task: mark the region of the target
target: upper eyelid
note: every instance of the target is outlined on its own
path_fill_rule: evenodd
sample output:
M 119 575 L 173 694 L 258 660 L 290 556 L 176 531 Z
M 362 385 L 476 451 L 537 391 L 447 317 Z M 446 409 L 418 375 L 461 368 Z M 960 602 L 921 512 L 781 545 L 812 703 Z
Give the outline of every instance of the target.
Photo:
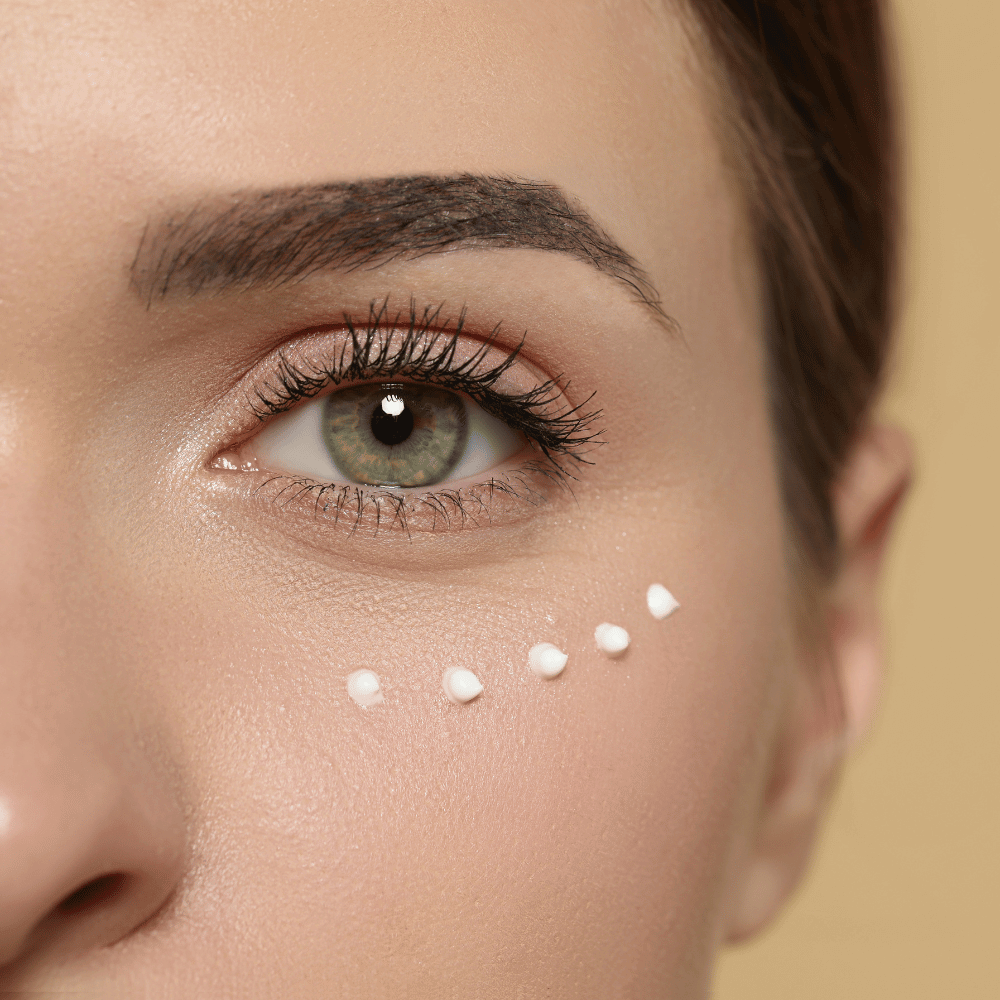
M 450 319 L 439 320 L 444 306 L 426 307 L 419 313 L 412 298 L 405 324 L 401 322 L 404 315 L 401 311 L 388 320 L 388 298 L 379 306 L 371 301 L 367 321 L 361 322 L 346 313 L 339 331 L 346 336 L 331 364 L 312 373 L 304 372 L 301 364 L 293 363 L 283 348 L 277 353 L 276 373 L 280 379 L 284 371 L 307 383 L 314 373 L 316 384 L 311 396 L 319 393 L 329 384 L 337 385 L 353 376 L 358 381 L 369 378 L 391 377 L 405 371 L 427 377 L 433 373 L 446 373 L 450 382 L 461 372 L 472 375 L 491 349 L 507 351 L 506 359 L 494 368 L 494 381 L 522 357 L 526 335 L 515 345 L 507 347 L 499 339 L 500 324 L 494 325 L 485 337 L 472 335 L 466 328 L 466 309 L 462 307 L 452 329 Z M 456 347 L 463 338 L 480 343 L 480 348 L 457 366 L 452 366 Z M 261 398 L 267 414 L 282 411 L 275 408 L 277 400 Z M 350 365 L 344 365 L 348 342 L 352 348 Z M 375 343 L 381 334 L 385 337 L 381 349 L 375 350 Z M 546 378 L 545 383 L 556 387 L 557 380 Z M 474 376 L 482 383 L 489 372 Z M 443 342 L 443 348 L 435 354 L 433 349 Z M 305 392 L 296 392 L 297 398 L 304 398 Z M 359 339 L 359 328 L 365 332 Z
M 298 382 L 292 404 L 319 394 L 327 388 L 352 380 L 363 381 L 400 377 L 446 385 L 464 380 L 469 385 L 493 384 L 507 371 L 528 366 L 538 378 L 531 385 L 561 392 L 569 388 L 540 370 L 525 354 L 526 333 L 513 344 L 500 337 L 501 323 L 496 323 L 485 333 L 467 329 L 464 305 L 455 320 L 441 318 L 443 305 L 418 310 L 412 297 L 408 312 L 398 311 L 390 318 L 387 298 L 380 303 L 370 301 L 368 317 L 364 322 L 345 312 L 342 324 L 325 326 L 324 334 L 339 333 L 343 340 L 334 350 L 318 351 L 326 359 L 320 364 L 292 360 L 294 355 L 315 339 L 317 331 L 293 337 L 271 355 L 271 366 L 280 383 L 286 375 Z M 267 382 L 253 391 L 262 409 L 257 415 L 263 418 L 286 410 L 281 397 L 284 386 Z M 479 344 L 472 354 L 453 365 L 457 346 L 462 342 Z M 482 372 L 480 368 L 492 351 L 504 357 Z M 385 336 L 383 348 L 375 351 L 375 343 L 381 334 Z M 352 347 L 350 364 L 344 365 L 348 344 Z M 395 362 L 386 369 L 384 361 Z M 498 397 L 514 395 L 497 392 Z
M 588 397 L 581 403 L 563 409 L 552 415 L 537 414 L 534 420 L 517 420 L 516 415 L 533 407 L 545 407 L 556 398 L 546 395 L 550 389 L 557 390 L 554 382 L 549 380 L 537 386 L 534 391 L 536 395 L 525 400 L 524 396 L 499 392 L 489 387 L 466 385 L 459 379 L 448 382 L 447 387 L 454 391 L 464 392 L 495 416 L 505 421 L 540 445 L 550 458 L 553 452 L 571 457 L 586 464 L 592 463 L 575 452 L 586 445 L 601 445 L 600 432 L 591 432 L 590 425 L 602 415 L 600 410 L 586 412 L 586 406 L 593 397 Z M 257 395 L 268 407 L 264 414 L 256 407 L 255 412 L 260 422 L 289 411 L 306 401 L 313 401 L 324 396 L 326 388 L 343 386 L 343 381 L 322 380 L 317 373 L 314 384 L 306 390 L 292 392 L 285 388 L 280 403 Z M 299 369 L 285 360 L 283 367 L 286 376 L 300 377 Z M 416 380 L 414 384 L 440 384 L 436 379 Z M 393 376 L 404 380 L 409 377 L 405 370 Z M 314 377 L 308 372 L 303 376 L 311 382 Z M 544 427 L 549 433 L 539 433 Z
M 368 320 L 362 323 L 345 313 L 343 326 L 327 328 L 325 336 L 335 336 L 333 349 L 315 349 L 316 333 L 292 338 L 270 358 L 271 375 L 248 387 L 249 404 L 260 423 L 345 382 L 399 378 L 436 384 L 467 394 L 494 415 L 504 420 L 535 442 L 549 459 L 560 457 L 591 465 L 582 452 L 604 442 L 594 426 L 601 416 L 600 409 L 589 409 L 593 392 L 574 405 L 565 395 L 570 383 L 546 375 L 524 354 L 525 336 L 511 347 L 500 339 L 498 323 L 485 336 L 466 329 L 464 307 L 453 324 L 440 320 L 443 306 L 418 309 L 412 299 L 408 311 L 389 316 L 386 300 L 370 303 Z M 498 390 L 495 383 L 523 368 L 531 373 L 522 392 Z M 325 357 L 321 363 L 295 357 L 310 354 Z M 482 370 L 492 352 L 502 356 Z M 456 362 L 462 342 L 467 354 Z M 386 341 L 376 350 L 375 343 L 381 335 Z M 348 344 L 351 349 L 349 363 L 345 364 Z M 398 344 L 395 350 L 385 350 L 386 345 Z

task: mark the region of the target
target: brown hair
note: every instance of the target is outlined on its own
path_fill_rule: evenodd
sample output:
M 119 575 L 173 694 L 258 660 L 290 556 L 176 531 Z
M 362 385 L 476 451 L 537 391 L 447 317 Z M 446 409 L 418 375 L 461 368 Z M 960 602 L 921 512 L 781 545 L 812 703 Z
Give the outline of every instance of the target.
M 893 319 L 898 224 L 897 195 L 897 148 L 885 16 L 880 0 L 688 0 L 717 64 L 721 63 L 727 145 L 735 154 L 752 221 L 769 310 L 768 353 L 772 410 L 784 492 L 794 545 L 806 567 L 828 580 L 836 568 L 839 544 L 831 503 L 832 484 L 877 395 L 887 356 Z

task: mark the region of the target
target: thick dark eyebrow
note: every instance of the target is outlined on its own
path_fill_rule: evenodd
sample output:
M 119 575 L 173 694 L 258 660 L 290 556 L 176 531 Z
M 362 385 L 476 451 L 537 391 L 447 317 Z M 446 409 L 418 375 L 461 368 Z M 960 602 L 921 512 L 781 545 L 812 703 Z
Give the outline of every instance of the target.
M 148 223 L 131 268 L 131 287 L 150 304 L 177 293 L 192 296 L 207 292 L 280 286 L 326 270 L 353 271 L 403 257 L 417 257 L 465 247 L 539 249 L 572 257 L 622 282 L 662 320 L 666 319 L 656 289 L 635 259 L 598 226 L 588 213 L 555 186 L 507 177 L 462 174 L 453 176 L 405 176 L 237 193 L 230 196 L 203 199 L 188 210 Z

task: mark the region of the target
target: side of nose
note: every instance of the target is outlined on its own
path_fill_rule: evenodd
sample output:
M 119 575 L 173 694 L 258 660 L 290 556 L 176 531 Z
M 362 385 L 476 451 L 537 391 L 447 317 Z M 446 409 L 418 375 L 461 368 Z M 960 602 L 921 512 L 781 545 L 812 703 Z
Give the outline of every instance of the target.
M 129 935 L 160 910 L 179 880 L 185 858 L 186 830 L 175 755 L 169 747 L 168 726 L 148 683 L 156 671 L 143 668 L 141 635 L 131 635 L 129 609 L 106 566 L 87 507 L 53 480 L 65 457 L 55 433 L 47 434 L 46 413 L 25 413 L 10 425 L 17 431 L 0 466 L 0 994 L 17 986 L 25 969 L 34 969 L 108 945 Z
M 55 737 L 47 740 L 37 731 L 34 739 L 20 740 L 0 760 L 0 986 L 13 964 L 43 952 L 67 955 L 110 944 L 128 935 L 160 909 L 177 884 L 183 863 L 184 833 L 181 814 L 168 783 L 141 751 L 131 752 L 119 746 Z

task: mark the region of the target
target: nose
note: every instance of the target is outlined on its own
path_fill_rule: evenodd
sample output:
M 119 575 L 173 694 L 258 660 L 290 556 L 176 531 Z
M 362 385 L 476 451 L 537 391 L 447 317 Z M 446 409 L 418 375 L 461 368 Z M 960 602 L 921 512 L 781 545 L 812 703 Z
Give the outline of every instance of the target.
M 26 396 L 16 396 L 8 440 L 0 426 L 0 688 L 0 995 L 14 988 L 37 970 L 84 957 L 133 933 L 163 908 L 182 875 L 186 829 L 170 726 L 156 693 L 157 670 L 145 663 L 143 635 L 132 629 L 127 593 L 107 564 L 109 548 L 98 543 L 104 522 L 92 513 L 103 508 L 57 487 L 58 470 L 66 467 L 65 425 L 45 410 L 18 409 Z
M 157 698 L 141 682 L 141 637 L 123 636 L 131 617 L 121 599 L 114 599 L 85 542 L 96 534 L 91 524 L 79 520 L 84 503 L 67 504 L 49 478 L 58 466 L 43 421 L 25 418 L 11 426 L 36 429 L 8 447 L 9 464 L 0 463 L 0 995 L 17 986 L 26 971 L 90 952 L 128 936 L 161 910 L 179 881 L 184 861 L 185 823 L 176 775 L 180 774 Z
M 180 813 L 166 781 L 142 748 L 129 749 L 126 741 L 97 745 L 84 739 L 68 739 L 64 728 L 60 735 L 8 742 L 0 770 L 0 970 L 10 969 L 15 962 L 42 953 L 74 954 L 112 943 L 131 933 L 160 909 L 173 890 L 181 872 L 184 839 Z

